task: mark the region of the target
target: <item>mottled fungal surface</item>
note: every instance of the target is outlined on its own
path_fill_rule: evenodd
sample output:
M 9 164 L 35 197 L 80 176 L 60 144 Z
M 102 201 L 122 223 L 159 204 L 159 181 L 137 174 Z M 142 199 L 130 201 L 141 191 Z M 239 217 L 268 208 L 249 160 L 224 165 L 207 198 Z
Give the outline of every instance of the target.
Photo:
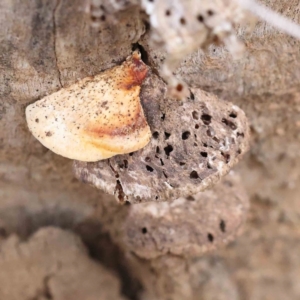
M 152 259 L 162 255 L 169 254 L 194 257 L 199 256 L 208 251 L 213 250 L 234 239 L 239 231 L 245 220 L 249 206 L 248 198 L 241 184 L 240 178 L 234 172 L 230 172 L 226 177 L 211 190 L 206 191 L 175 200 L 170 202 L 150 203 L 145 203 L 138 205 L 131 205 L 127 218 L 123 225 L 124 231 L 123 235 L 126 248 L 142 258 Z
M 134 266 L 143 285 L 147 291 L 147 297 L 141 299 L 166 299 L 170 300 L 197 299 L 237 300 L 236 287 L 231 277 L 230 269 L 214 268 L 219 261 L 216 252 L 211 253 L 212 261 L 206 265 L 209 255 L 208 251 L 221 248 L 240 234 L 247 215 L 247 211 L 249 204 L 247 195 L 242 185 L 242 181 L 235 172 L 231 172 L 210 190 L 171 202 L 157 203 L 145 203 L 137 205 L 122 206 L 129 207 L 127 219 L 119 227 L 124 229 L 124 233 L 118 236 L 119 240 L 123 235 L 125 248 L 131 255 L 131 261 L 136 262 Z
M 149 142 L 151 134 L 140 103 L 140 87 L 148 71 L 148 67 L 143 63 L 138 52 L 134 52 L 121 66 L 117 66 L 93 77 L 87 77 L 69 87 L 65 88 L 30 105 L 26 109 L 26 115 L 28 126 L 33 135 L 46 147 L 56 153 L 68 158 L 86 161 L 95 161 L 116 155 L 135 151 L 143 147 Z
M 189 98 L 182 101 L 175 101 L 165 96 L 166 86 L 156 75 L 149 74 L 142 87 L 140 98 L 152 133 L 152 138 L 149 144 L 139 151 L 125 155 L 119 155 L 107 160 L 93 163 L 75 162 L 74 167 L 76 177 L 101 189 L 110 194 L 114 194 L 120 202 L 164 201 L 192 195 L 205 189 L 215 183 L 230 170 L 248 148 L 249 132 L 247 120 L 243 111 L 233 104 L 221 101 L 216 97 L 197 89 L 191 89 Z

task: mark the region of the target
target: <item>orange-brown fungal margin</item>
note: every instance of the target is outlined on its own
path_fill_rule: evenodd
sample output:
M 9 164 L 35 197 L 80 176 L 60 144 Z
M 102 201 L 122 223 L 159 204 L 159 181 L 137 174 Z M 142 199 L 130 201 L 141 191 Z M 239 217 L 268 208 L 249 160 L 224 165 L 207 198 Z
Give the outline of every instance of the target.
M 26 117 L 29 129 L 36 138 L 46 147 L 56 153 L 68 158 L 84 161 L 96 161 L 108 158 L 118 154 L 129 153 L 140 149 L 147 145 L 151 137 L 151 133 L 141 105 L 139 96 L 141 87 L 149 69 L 142 61 L 139 52 L 135 51 L 122 65 L 111 68 L 96 76 L 86 78 L 72 85 L 42 99 L 26 107 Z

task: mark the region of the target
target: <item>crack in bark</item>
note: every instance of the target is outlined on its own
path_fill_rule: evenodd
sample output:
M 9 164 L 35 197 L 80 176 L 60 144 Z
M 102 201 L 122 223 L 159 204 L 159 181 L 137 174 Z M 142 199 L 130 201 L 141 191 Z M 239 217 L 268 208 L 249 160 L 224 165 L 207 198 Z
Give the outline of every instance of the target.
M 39 290 L 36 295 L 32 298 L 30 299 L 33 300 L 38 300 L 42 297 L 43 299 L 52 300 L 53 300 L 53 297 L 50 291 L 49 285 L 49 281 L 53 275 L 49 274 L 51 275 L 44 276 L 46 277 L 43 280 L 43 286 L 42 290 Z
M 114 193 L 117 197 L 120 203 L 125 203 L 126 199 L 127 198 L 125 193 L 124 192 L 121 182 L 118 178 L 119 178 L 119 173 L 116 171 L 115 170 L 111 164 L 110 159 L 108 159 L 108 164 L 111 169 L 115 175 L 116 180 L 116 184 Z
M 50 280 L 52 275 L 49 275 L 45 277 L 43 281 L 44 285 L 43 294 L 44 295 L 46 299 L 52 300 L 53 299 L 50 289 L 49 284 L 49 280 Z
M 53 17 L 52 15 L 53 23 L 53 34 L 54 38 L 53 39 L 53 44 L 55 60 L 57 70 L 58 74 L 58 80 L 62 89 L 63 86 L 61 80 L 61 73 L 58 65 L 57 52 L 57 29 L 56 18 L 56 14 L 58 7 L 60 3 L 60 0 L 57 0 L 53 10 Z

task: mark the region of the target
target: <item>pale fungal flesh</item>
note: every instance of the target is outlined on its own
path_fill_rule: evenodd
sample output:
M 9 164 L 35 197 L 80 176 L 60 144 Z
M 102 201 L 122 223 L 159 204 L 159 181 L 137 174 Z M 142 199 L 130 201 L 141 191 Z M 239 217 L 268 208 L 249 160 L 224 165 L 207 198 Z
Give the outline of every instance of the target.
M 141 85 L 147 74 L 148 68 L 142 61 L 138 52 L 134 52 L 122 65 L 114 67 L 94 77 L 88 77 L 66 88 L 60 90 L 26 107 L 26 117 L 29 129 L 32 133 L 45 147 L 62 156 L 83 161 L 96 161 L 108 158 L 118 154 L 129 153 L 140 149 L 147 145 L 151 137 L 151 132 L 144 115 L 139 96 Z

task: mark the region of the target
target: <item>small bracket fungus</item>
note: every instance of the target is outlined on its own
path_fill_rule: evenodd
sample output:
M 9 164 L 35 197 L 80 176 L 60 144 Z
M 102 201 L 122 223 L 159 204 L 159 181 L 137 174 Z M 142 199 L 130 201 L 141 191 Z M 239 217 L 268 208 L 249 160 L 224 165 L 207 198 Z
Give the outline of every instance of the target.
M 145 203 L 138 205 L 131 205 L 126 219 L 122 225 L 123 234 L 121 234 L 127 249 L 140 257 L 148 259 L 152 259 L 165 254 L 181 255 L 187 257 L 199 256 L 208 251 L 218 248 L 220 245 L 225 244 L 234 239 L 245 221 L 249 204 L 247 195 L 242 187 L 241 182 L 237 174 L 230 172 L 224 179 L 210 190 L 175 200 L 170 202 L 150 203 Z
M 140 87 L 148 72 L 148 67 L 142 61 L 139 53 L 135 51 L 121 66 L 117 66 L 93 77 L 89 77 L 42 99 L 26 107 L 26 117 L 29 129 L 36 138 L 46 147 L 56 153 L 68 158 L 84 161 L 96 161 L 120 154 L 129 153 L 142 148 L 149 142 L 151 135 L 140 101 Z
M 195 194 L 215 183 L 231 169 L 248 148 L 249 132 L 247 120 L 243 111 L 230 103 L 221 101 L 214 96 L 197 89 L 192 89 L 189 98 L 182 102 L 172 100 L 165 96 L 166 86 L 161 79 L 149 72 L 141 90 L 140 98 L 149 125 L 152 133 L 152 138 L 149 144 L 139 151 L 125 155 L 118 155 L 106 161 L 100 161 L 95 163 L 75 162 L 74 168 L 76 177 L 81 180 L 89 183 L 115 196 L 120 201 L 139 202 L 168 200 Z

